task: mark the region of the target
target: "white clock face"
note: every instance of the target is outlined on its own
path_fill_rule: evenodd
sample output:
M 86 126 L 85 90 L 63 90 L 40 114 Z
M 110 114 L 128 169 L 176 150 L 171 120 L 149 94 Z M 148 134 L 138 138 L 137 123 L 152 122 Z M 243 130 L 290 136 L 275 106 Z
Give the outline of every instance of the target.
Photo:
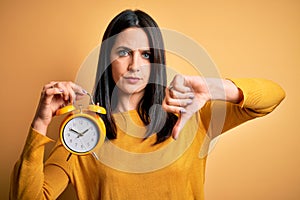
M 86 117 L 81 116 L 70 119 L 66 124 L 63 131 L 62 136 L 63 141 L 66 146 L 66 147 L 75 152 L 79 153 L 83 153 L 88 152 L 94 148 L 97 144 L 99 140 L 100 135 L 98 127 L 94 121 Z

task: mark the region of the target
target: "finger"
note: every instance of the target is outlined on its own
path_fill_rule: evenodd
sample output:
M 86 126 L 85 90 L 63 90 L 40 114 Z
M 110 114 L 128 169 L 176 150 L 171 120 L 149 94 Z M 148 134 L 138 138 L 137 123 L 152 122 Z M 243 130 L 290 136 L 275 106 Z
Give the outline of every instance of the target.
M 168 106 L 172 106 L 181 107 L 183 108 L 191 104 L 192 104 L 194 96 L 192 93 L 188 95 L 185 96 L 189 98 L 187 98 L 179 99 L 181 98 L 177 99 L 179 98 L 174 98 L 170 97 L 170 92 L 167 88 L 166 91 L 166 95 L 164 101 L 167 107 Z M 176 108 L 176 110 L 180 110 L 180 108 Z
M 67 102 L 68 100 L 69 102 L 70 96 L 70 86 L 69 88 L 66 84 L 66 82 L 58 82 L 55 84 L 55 88 L 57 88 L 62 91 L 62 94 L 63 100 Z
M 191 99 L 180 99 L 166 98 L 166 104 L 170 106 L 185 107 L 191 104 L 192 104 L 193 100 Z
M 88 92 L 80 86 L 74 83 L 72 85 L 73 92 L 74 91 L 76 96 L 75 100 L 79 100 L 81 99 L 86 95 L 87 95 Z
M 62 94 L 63 92 L 63 90 L 59 88 L 55 87 L 53 87 L 53 84 L 48 84 L 46 85 L 45 85 L 43 89 L 42 94 L 44 97 L 48 97 L 53 96 L 57 94 Z
M 70 101 L 73 103 L 75 103 L 76 100 L 80 100 L 81 99 L 86 95 L 88 94 L 88 92 L 80 86 L 72 82 L 68 82 L 68 86 L 69 85 L 71 90 L 70 95 L 71 93 L 70 97 Z
M 181 116 L 179 116 L 177 121 L 173 128 L 172 133 L 173 140 L 174 138 L 176 141 L 179 135 L 179 131 L 180 132 L 182 128 L 180 127 L 181 125 Z
M 205 105 L 206 101 L 205 100 L 201 101 L 196 102 L 198 103 L 194 103 L 192 104 L 187 106 L 184 111 L 186 112 L 180 112 L 180 114 L 176 123 L 172 131 L 172 137 L 176 140 L 178 137 L 180 132 L 186 123 L 191 117 L 193 114 L 199 110 Z
M 48 89 L 44 89 L 42 93 L 42 97 L 43 101 L 47 104 L 50 104 L 52 100 L 55 95 L 62 95 L 63 92 L 64 91 L 58 88 L 54 88 L 46 86 L 45 87 L 45 88 L 48 87 Z
M 165 97 L 162 103 L 162 107 L 166 112 L 175 113 L 179 113 L 179 110 L 181 110 L 175 107 L 177 106 L 171 106 L 169 102 L 171 98 L 170 99 L 169 88 L 166 88 L 165 91 Z
M 172 90 L 174 90 L 181 93 L 187 93 L 192 91 L 191 88 L 185 86 L 180 84 L 175 84 L 172 86 Z
M 85 90 L 84 90 L 79 86 L 76 84 L 72 82 L 58 82 L 56 85 L 56 87 L 61 88 L 64 92 L 63 91 L 63 96 L 65 101 L 69 101 L 70 103 L 74 103 L 76 99 L 77 101 L 78 99 L 77 97 L 85 95 Z
M 51 82 L 45 85 L 44 88 L 45 89 L 54 88 L 57 83 L 57 81 L 51 81 Z
M 180 132 L 188 120 L 191 116 L 184 114 L 180 114 L 176 123 L 173 128 L 172 132 L 172 136 L 176 141 L 179 136 Z
M 185 77 L 181 75 L 176 75 L 173 79 L 170 85 L 173 88 L 177 91 L 183 93 L 191 92 L 192 91 L 191 88 L 186 86 L 185 81 Z
M 80 86 L 72 82 L 70 83 L 72 88 L 76 94 L 77 95 L 86 95 L 87 93 L 87 91 L 85 90 Z
M 70 103 L 74 103 L 75 99 L 76 99 L 76 95 L 74 90 L 73 88 L 75 87 L 73 83 L 69 82 L 67 82 L 66 85 L 65 85 L 68 91 L 68 95 L 69 97 L 68 99 Z
M 163 105 L 163 109 L 167 112 L 171 113 L 178 114 L 186 113 L 186 109 L 182 107 L 178 106 Z
M 173 87 L 170 91 L 169 89 L 169 93 L 171 97 L 175 99 L 175 98 L 178 99 L 193 99 L 194 97 L 194 93 L 192 92 L 182 92 L 178 91 L 174 88 Z
M 46 89 L 43 93 L 47 96 L 53 96 L 57 94 L 62 94 L 64 91 L 62 89 L 58 88 L 50 88 Z
M 43 87 L 46 89 L 51 89 L 56 88 L 58 89 L 52 91 L 56 91 L 58 90 L 58 91 L 62 92 L 62 94 L 63 100 L 69 102 L 74 103 L 75 100 L 78 100 L 87 93 L 83 88 L 78 85 L 72 82 L 63 82 L 53 81 Z

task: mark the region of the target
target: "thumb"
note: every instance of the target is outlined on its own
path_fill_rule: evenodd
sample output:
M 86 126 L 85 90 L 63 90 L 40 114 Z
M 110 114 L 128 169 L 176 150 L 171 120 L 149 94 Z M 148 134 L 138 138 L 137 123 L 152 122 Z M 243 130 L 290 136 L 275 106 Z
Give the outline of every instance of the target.
M 181 114 L 180 114 L 176 123 L 173 128 L 172 133 L 172 135 L 173 139 L 177 140 L 178 136 L 179 136 L 180 132 L 184 126 L 191 116 L 187 115 L 189 114 L 183 113 Z

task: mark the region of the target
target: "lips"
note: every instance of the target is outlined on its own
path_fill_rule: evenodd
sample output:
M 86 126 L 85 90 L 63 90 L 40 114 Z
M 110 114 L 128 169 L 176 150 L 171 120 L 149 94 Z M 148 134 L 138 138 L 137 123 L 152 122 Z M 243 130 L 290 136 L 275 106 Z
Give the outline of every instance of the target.
M 142 79 L 140 77 L 136 77 L 128 76 L 130 77 L 125 77 L 123 78 L 129 82 L 129 83 L 134 84 L 138 82 L 138 81 Z

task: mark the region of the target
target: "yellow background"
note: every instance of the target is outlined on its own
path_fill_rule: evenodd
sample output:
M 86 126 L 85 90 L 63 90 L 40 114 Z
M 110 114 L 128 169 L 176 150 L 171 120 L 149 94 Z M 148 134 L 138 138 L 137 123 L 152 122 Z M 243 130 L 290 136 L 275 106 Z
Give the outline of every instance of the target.
M 299 105 L 300 49 L 300 0 L 267 0 L 263 1 L 215 0 L 210 1 L 198 0 L 177 1 L 173 0 L 152 0 L 148 1 L 114 0 L 109 1 L 93 0 L 28 1 L 0 0 L 0 55 L 1 133 L 1 154 L 0 189 L 1 199 L 8 199 L 9 177 L 14 164 L 21 152 L 39 97 L 43 85 L 52 80 L 74 80 L 79 67 L 87 55 L 99 42 L 108 23 L 117 13 L 126 8 L 138 8 L 144 10 L 154 17 L 161 27 L 176 30 L 192 38 L 204 47 L 216 64 L 223 77 L 262 77 L 276 81 L 285 89 L 287 96 L 283 103 L 271 114 L 261 119 L 252 121 L 230 131 L 219 140 L 208 160 L 206 179 L 206 200 L 228 199 L 233 200 L 256 200 L 277 199 L 293 200 L 300 199 L 300 150 Z M 72 190 L 68 190 L 60 199 L 72 199 Z

